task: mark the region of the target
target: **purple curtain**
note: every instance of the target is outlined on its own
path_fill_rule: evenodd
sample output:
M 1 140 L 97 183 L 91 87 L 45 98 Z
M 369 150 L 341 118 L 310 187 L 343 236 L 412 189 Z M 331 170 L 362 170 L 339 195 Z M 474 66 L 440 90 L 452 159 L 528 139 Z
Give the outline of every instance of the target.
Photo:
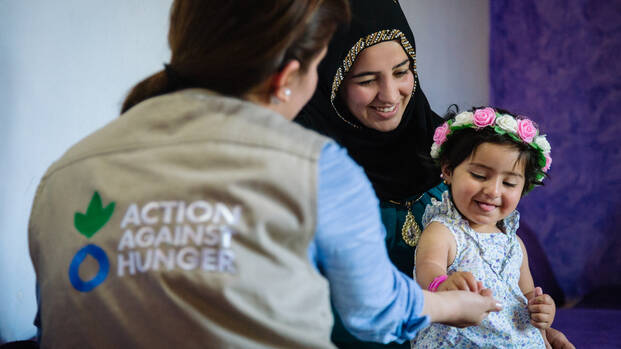
M 552 145 L 553 162 L 549 177 L 544 187 L 536 189 L 522 200 L 519 207 L 522 214 L 522 222 L 532 229 L 547 255 L 557 280 L 569 300 L 578 299 L 597 288 L 612 284 L 621 284 L 621 0 L 520 0 L 510 1 L 490 0 L 491 31 L 490 49 L 491 104 L 532 118 L 540 124 Z

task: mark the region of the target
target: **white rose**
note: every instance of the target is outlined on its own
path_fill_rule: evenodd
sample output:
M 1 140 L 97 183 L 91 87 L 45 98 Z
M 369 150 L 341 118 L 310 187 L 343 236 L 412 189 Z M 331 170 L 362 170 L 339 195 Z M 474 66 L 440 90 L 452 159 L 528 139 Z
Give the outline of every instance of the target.
M 436 143 L 432 143 L 430 154 L 433 159 L 434 159 L 438 158 L 440 150 L 440 146 Z
M 551 147 L 548 141 L 547 140 L 545 135 L 539 135 L 541 136 L 537 136 L 534 140 L 534 143 L 542 149 L 544 154 L 549 154 L 551 150 Z
M 496 125 L 505 131 L 515 134 L 517 133 L 517 122 L 512 116 L 505 114 L 502 115 L 498 117 L 497 117 L 495 121 Z
M 471 112 L 462 112 L 456 116 L 454 121 L 451 125 L 451 127 L 464 125 L 467 124 L 473 124 L 473 113 Z

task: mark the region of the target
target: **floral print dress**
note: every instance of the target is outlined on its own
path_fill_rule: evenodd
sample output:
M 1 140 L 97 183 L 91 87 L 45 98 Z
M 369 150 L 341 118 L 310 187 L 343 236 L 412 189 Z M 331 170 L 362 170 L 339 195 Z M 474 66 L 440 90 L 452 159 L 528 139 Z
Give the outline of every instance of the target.
M 428 206 L 423 217 L 423 223 L 425 227 L 431 222 L 436 221 L 443 224 L 452 232 L 457 246 L 455 260 L 446 271 L 448 275 L 458 271 L 467 271 L 472 273 L 476 279 L 482 281 L 484 287 L 492 289 L 494 296 L 503 306 L 503 310 L 497 313 L 492 313 L 478 326 L 461 329 L 440 324 L 434 324 L 420 331 L 412 343 L 412 348 L 546 348 L 540 331 L 530 324 L 530 317 L 527 307 L 527 300 L 519 288 L 520 268 L 523 255 L 516 233 L 519 226 L 519 212 L 515 211 L 502 221 L 504 233 L 478 233 L 471 228 L 467 220 L 462 217 L 455 207 L 447 191 L 442 194 L 442 201 L 432 200 L 432 204 Z

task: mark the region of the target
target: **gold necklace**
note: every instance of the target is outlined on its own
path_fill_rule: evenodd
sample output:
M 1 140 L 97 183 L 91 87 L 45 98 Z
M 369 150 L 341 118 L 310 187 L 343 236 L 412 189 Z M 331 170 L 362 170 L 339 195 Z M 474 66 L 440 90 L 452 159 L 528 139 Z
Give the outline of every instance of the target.
M 414 216 L 412 212 L 412 204 L 417 202 L 424 194 L 419 196 L 416 200 L 406 202 L 407 212 L 404 223 L 401 230 L 403 239 L 406 244 L 412 247 L 414 247 L 418 244 L 422 231 L 420 227 L 416 221 Z

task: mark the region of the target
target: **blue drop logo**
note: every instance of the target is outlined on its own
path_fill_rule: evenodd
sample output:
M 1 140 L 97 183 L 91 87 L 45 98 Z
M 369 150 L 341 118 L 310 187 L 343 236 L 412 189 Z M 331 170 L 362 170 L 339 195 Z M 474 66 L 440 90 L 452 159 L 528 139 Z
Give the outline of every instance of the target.
M 78 251 L 72 260 L 69 269 L 69 279 L 73 287 L 80 292 L 89 292 L 104 282 L 109 272 L 110 266 L 109 260 L 104 250 L 96 245 L 89 244 Z M 79 270 L 80 266 L 89 254 L 99 263 L 99 270 L 95 277 L 88 281 L 82 280 L 79 275 Z

